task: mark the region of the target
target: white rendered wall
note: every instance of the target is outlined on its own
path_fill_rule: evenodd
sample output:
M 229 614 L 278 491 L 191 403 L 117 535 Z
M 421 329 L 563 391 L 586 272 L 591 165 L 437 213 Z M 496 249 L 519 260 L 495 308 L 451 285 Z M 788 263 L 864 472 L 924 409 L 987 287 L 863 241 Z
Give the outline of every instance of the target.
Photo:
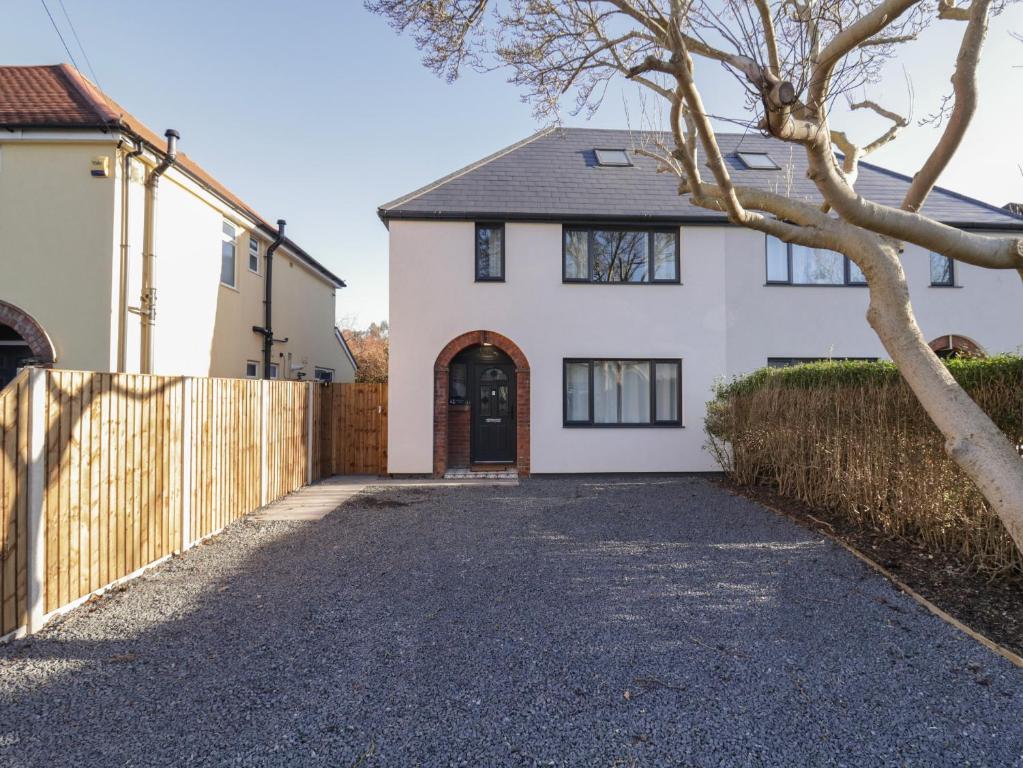
M 718 468 L 704 449 L 703 415 L 715 379 L 760 368 L 771 357 L 886 357 L 883 349 L 864 319 L 868 297 L 865 287 L 766 287 L 763 235 L 733 227 L 693 226 L 682 229 L 682 285 L 565 285 L 561 279 L 561 224 L 506 224 L 506 282 L 474 283 L 473 222 L 394 221 L 390 222 L 390 297 L 389 472 L 426 473 L 432 472 L 433 432 L 433 364 L 441 349 L 456 336 L 472 330 L 493 330 L 513 340 L 528 358 L 531 370 L 531 463 L 533 472 L 705 471 Z M 683 359 L 684 428 L 567 428 L 562 425 L 562 359 L 568 357 L 666 357 Z M 957 289 L 930 288 L 927 253 L 910 247 L 904 261 L 918 318 L 928 338 L 951 333 L 970 337 L 990 352 L 1015 351 L 1023 342 L 1023 305 L 1018 300 L 1018 276 L 957 265 Z

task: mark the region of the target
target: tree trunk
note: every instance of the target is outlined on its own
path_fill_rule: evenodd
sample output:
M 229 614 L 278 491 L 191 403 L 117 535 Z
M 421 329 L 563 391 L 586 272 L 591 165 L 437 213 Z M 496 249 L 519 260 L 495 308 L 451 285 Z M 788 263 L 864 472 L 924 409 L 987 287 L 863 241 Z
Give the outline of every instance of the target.
M 946 452 L 974 482 L 1005 526 L 1019 550 L 1023 553 L 1023 460 L 1010 440 L 960 386 L 926 343 L 913 314 L 904 272 L 892 245 L 860 243 L 850 250 L 859 251 L 869 283 L 870 301 L 867 319 L 924 409 L 944 437 Z

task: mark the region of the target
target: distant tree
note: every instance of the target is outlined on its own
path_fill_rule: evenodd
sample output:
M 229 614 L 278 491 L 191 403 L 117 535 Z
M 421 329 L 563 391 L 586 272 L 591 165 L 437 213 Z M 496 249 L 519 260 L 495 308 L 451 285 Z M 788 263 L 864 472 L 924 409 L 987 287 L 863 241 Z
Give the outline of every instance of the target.
M 388 376 L 389 328 L 387 320 L 377 323 L 372 323 L 367 329 L 357 330 L 339 325 L 342 334 L 359 366 L 355 381 L 363 383 L 387 383 Z
M 1014 444 L 964 391 L 926 343 L 914 315 L 901 256 L 906 243 L 982 268 L 1023 272 L 1023 238 L 1011 232 L 996 236 L 948 226 L 923 208 L 927 198 L 958 149 L 976 111 L 979 88 L 978 68 L 990 18 L 1007 4 L 1003 0 L 545 0 L 366 0 L 367 7 L 414 40 L 431 70 L 452 81 L 465 66 L 486 70 L 504 66 L 543 119 L 556 118 L 564 97 L 574 94 L 576 111 L 592 112 L 599 106 L 612 80 L 632 81 L 663 111 L 668 134 L 649 134 L 635 151 L 657 159 L 661 171 L 677 176 L 679 193 L 697 206 L 726 214 L 731 222 L 792 243 L 841 252 L 860 268 L 870 288 L 867 320 L 942 435 L 949 455 L 975 482 L 1023 551 L 1023 463 Z M 892 91 L 884 66 L 931 23 L 961 25 L 959 49 L 928 50 L 928 66 L 952 69 L 952 91 L 940 112 L 944 130 L 896 206 L 871 201 L 856 186 L 859 160 L 893 141 L 910 120 L 880 104 Z M 733 110 L 748 128 L 788 143 L 806 156 L 815 193 L 800 197 L 787 190 L 747 186 L 733 178 L 703 100 L 704 73 L 723 69 L 734 75 L 745 89 L 733 99 Z M 862 93 L 849 107 L 870 112 L 888 125 L 870 142 L 857 142 L 838 126 L 843 115 L 832 108 L 838 98 Z M 1006 98 L 1004 81 L 990 81 L 994 98 Z

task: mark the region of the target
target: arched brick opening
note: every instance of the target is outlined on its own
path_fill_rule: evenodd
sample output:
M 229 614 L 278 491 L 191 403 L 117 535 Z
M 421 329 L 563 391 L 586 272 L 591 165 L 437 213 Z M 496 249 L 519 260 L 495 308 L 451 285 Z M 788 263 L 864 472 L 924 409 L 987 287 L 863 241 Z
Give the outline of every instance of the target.
M 521 349 L 507 337 L 493 331 L 477 330 L 460 335 L 446 345 L 436 359 L 434 370 L 434 423 L 433 470 L 436 477 L 442 477 L 447 470 L 448 452 L 449 403 L 449 373 L 451 361 L 462 351 L 468 348 L 485 344 L 491 344 L 506 354 L 516 365 L 516 467 L 520 475 L 529 475 L 530 468 L 530 370 L 528 361 Z
M 31 350 L 34 364 L 45 367 L 52 366 L 56 361 L 56 354 L 53 344 L 43 328 L 32 316 L 7 302 L 0 300 L 0 324 L 7 325 L 20 335 Z
M 929 343 L 930 348 L 941 357 L 961 356 L 970 357 L 985 357 L 986 353 L 980 345 L 971 339 L 963 336 L 950 334 L 938 337 Z

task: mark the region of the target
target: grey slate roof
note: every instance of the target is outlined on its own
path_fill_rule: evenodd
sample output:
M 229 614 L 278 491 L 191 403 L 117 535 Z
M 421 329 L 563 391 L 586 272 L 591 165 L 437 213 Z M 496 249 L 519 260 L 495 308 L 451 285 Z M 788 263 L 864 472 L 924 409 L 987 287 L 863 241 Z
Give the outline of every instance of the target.
M 430 219 L 485 219 L 553 221 L 604 219 L 621 221 L 700 222 L 725 221 L 725 215 L 696 207 L 677 193 L 677 178 L 670 174 L 656 172 L 656 161 L 630 152 L 634 167 L 602 167 L 596 164 L 594 148 L 635 148 L 648 135 L 620 130 L 573 128 L 548 128 L 431 184 L 380 207 L 378 212 L 384 223 L 393 218 Z M 793 196 L 819 201 L 819 193 L 806 175 L 806 156 L 797 146 L 748 132 L 744 134 L 718 134 L 719 144 L 737 184 L 789 191 Z M 923 213 L 953 226 L 1023 229 L 1023 218 L 998 207 L 937 187 L 924 206 Z M 864 196 L 882 204 L 899 206 L 910 178 L 867 163 L 861 163 L 856 189 Z M 768 153 L 783 170 L 755 171 L 747 169 L 734 153 L 739 150 Z

